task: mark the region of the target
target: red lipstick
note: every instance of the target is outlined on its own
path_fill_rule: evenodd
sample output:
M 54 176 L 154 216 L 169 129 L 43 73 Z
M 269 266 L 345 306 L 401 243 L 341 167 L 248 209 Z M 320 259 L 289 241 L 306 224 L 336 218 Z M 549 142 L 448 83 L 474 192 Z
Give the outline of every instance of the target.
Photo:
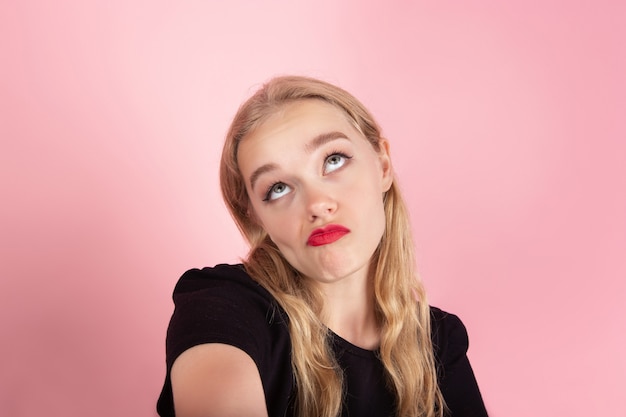
M 324 227 L 313 230 L 308 239 L 306 243 L 310 246 L 320 246 L 332 243 L 338 240 L 345 235 L 351 231 L 347 228 L 339 225 L 332 224 Z

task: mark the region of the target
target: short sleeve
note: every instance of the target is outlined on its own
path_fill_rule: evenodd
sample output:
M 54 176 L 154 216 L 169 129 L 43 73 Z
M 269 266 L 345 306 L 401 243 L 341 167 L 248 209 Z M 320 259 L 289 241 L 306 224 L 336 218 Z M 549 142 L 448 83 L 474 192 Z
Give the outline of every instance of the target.
M 206 343 L 222 343 L 234 346 L 244 351 L 258 363 L 262 361 L 263 344 L 269 344 L 268 320 L 272 307 L 264 290 L 250 279 L 245 272 L 236 266 L 220 265 L 213 268 L 193 269 L 186 272 L 179 281 L 173 295 L 175 307 L 167 332 L 166 356 L 169 370 L 177 357 L 186 350 L 194 346 Z
M 173 296 L 175 308 L 167 330 L 166 347 L 166 361 L 167 371 L 165 381 L 157 405 L 158 414 L 163 417 L 174 417 L 174 411 L 170 372 L 173 364 L 179 355 L 191 347 L 207 343 L 222 343 L 236 347 L 247 353 L 257 365 L 263 384 L 269 415 L 282 415 L 287 406 L 292 390 L 293 380 L 290 359 L 291 348 L 286 316 L 269 293 L 249 276 L 242 265 L 228 265 L 222 264 L 211 268 L 193 269 L 186 272 L 177 283 Z
M 451 417 L 486 417 L 487 413 L 478 385 L 467 355 L 469 343 L 467 331 L 461 320 L 455 315 L 444 312 L 431 306 L 431 312 L 434 350 L 438 368 L 439 385 Z

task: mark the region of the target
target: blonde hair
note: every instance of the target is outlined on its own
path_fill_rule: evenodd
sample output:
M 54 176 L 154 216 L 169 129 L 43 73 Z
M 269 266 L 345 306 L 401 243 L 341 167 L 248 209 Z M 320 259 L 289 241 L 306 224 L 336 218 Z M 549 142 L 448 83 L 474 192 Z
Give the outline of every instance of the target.
M 265 232 L 253 219 L 244 180 L 238 168 L 237 155 L 239 143 L 270 116 L 287 104 L 297 100 L 316 99 L 332 104 L 342 111 L 371 144 L 376 151 L 380 151 L 381 130 L 367 109 L 355 98 L 345 90 L 323 81 L 301 76 L 284 76 L 270 80 L 241 106 L 235 116 L 226 137 L 220 165 L 220 185 L 225 202 L 238 227 L 250 245 L 250 251 L 244 263 L 249 274 L 272 294 L 287 315 L 292 345 L 292 367 L 295 375 L 297 395 L 297 415 L 309 417 L 335 417 L 341 413 L 343 397 L 343 375 L 335 359 L 328 337 L 328 329 L 320 322 L 321 300 L 319 295 L 299 278 L 299 272 L 291 266 Z M 381 327 L 380 359 L 384 366 L 389 386 L 395 394 L 397 415 L 405 417 L 431 417 L 443 415 L 444 402 L 437 384 L 436 369 L 430 333 L 430 312 L 424 289 L 415 272 L 414 250 L 407 211 L 395 180 L 383 199 L 387 226 L 372 259 L 376 315 Z

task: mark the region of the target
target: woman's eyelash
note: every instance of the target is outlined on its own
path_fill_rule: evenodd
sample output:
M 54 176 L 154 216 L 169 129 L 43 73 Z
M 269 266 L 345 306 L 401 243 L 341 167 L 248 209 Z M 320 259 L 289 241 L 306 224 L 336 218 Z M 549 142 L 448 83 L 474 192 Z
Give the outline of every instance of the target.
M 263 201 L 267 202 L 268 201 L 270 200 L 270 194 L 273 188 L 277 183 L 271 183 L 266 189 L 264 195 Z
M 324 159 L 324 163 L 325 162 L 327 161 L 329 157 L 334 156 L 340 156 L 345 158 L 349 160 L 350 158 L 351 160 L 353 156 L 347 154 L 341 151 L 334 151 L 327 153 Z

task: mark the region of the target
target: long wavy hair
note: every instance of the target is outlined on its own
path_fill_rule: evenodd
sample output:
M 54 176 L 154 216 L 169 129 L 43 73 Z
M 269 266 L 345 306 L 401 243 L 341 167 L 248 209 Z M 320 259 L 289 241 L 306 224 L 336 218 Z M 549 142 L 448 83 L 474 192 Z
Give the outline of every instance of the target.
M 220 184 L 224 200 L 238 227 L 251 248 L 244 262 L 247 271 L 255 280 L 272 294 L 287 315 L 292 345 L 292 366 L 295 377 L 297 395 L 295 404 L 297 415 L 304 417 L 335 417 L 341 413 L 343 401 L 343 376 L 330 345 L 329 332 L 319 318 L 322 307 L 321 297 L 286 260 L 264 230 L 255 222 L 245 184 L 237 163 L 238 145 L 271 115 L 293 101 L 315 99 L 330 103 L 345 114 L 376 151 L 380 151 L 381 129 L 366 108 L 353 96 L 341 88 L 320 80 L 298 76 L 285 76 L 275 78 L 266 83 L 241 106 L 235 116 L 226 137 L 220 165 Z M 408 213 L 395 180 L 384 196 L 386 224 L 384 233 L 371 261 L 371 276 L 373 276 L 376 317 L 381 328 L 379 356 L 384 366 L 388 385 L 396 397 L 396 415 L 404 417 L 429 417 L 442 416 L 445 405 L 437 383 L 436 368 L 431 340 L 429 308 L 423 286 L 416 275 L 414 252 Z

